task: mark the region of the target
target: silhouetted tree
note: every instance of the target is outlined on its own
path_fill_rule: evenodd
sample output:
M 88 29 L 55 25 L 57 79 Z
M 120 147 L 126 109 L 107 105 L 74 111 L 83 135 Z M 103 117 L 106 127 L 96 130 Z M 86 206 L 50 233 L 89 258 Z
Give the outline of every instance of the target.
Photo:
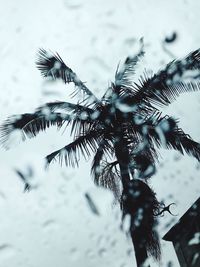
M 97 98 L 68 66 L 67 67 L 59 55 L 50 53 L 43 49 L 39 49 L 38 58 L 36 64 L 43 76 L 52 79 L 62 79 L 64 83 L 75 83 L 75 94 L 81 94 L 81 101 L 76 104 L 65 102 L 58 102 L 47 103 L 40 107 L 33 113 L 28 113 L 8 118 L 1 127 L 1 141 L 5 146 L 9 146 L 10 137 L 14 130 L 21 131 L 22 139 L 34 137 L 40 132 L 51 126 L 56 125 L 59 129 L 64 125 L 71 128 L 71 133 L 74 139 L 71 143 L 47 156 L 46 160 L 48 164 L 57 159 L 60 163 L 64 162 L 68 166 L 78 166 L 80 153 L 87 158 L 94 153 L 91 171 L 95 184 L 111 189 L 120 203 L 124 217 L 130 215 L 130 233 L 135 250 L 137 265 L 142 267 L 150 254 L 159 261 L 160 255 L 159 241 L 155 230 L 156 216 L 160 214 L 160 205 L 153 191 L 148 185 L 148 180 L 155 172 L 155 164 L 158 159 L 157 148 L 163 147 L 176 150 L 182 153 L 186 152 L 200 161 L 200 145 L 194 141 L 179 127 L 176 119 L 168 116 L 163 116 L 158 107 L 167 106 L 178 97 L 180 93 L 199 90 L 200 66 L 200 50 L 196 50 L 181 60 L 175 60 L 171 62 L 162 70 L 150 77 L 145 73 L 136 84 L 133 80 L 136 66 L 140 58 L 144 56 L 143 43 L 138 54 L 127 58 L 122 66 L 117 68 L 115 79 L 101 99 Z

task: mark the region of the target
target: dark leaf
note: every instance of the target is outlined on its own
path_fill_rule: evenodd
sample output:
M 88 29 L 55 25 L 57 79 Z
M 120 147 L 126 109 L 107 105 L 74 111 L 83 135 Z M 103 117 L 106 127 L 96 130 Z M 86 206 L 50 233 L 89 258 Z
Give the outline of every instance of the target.
M 54 102 L 47 103 L 41 106 L 36 109 L 36 112 L 55 112 L 56 110 L 60 110 L 70 112 L 70 111 L 72 112 L 81 114 L 83 112 L 90 114 L 93 114 L 94 110 L 90 108 L 85 105 L 84 106 L 77 104 L 75 104 L 67 102 L 56 101 Z
M 24 141 L 27 137 L 30 138 L 35 137 L 40 131 L 44 131 L 51 126 L 57 126 L 59 129 L 63 124 L 64 122 L 72 120 L 72 117 L 66 114 L 48 112 L 47 114 L 39 112 L 34 112 L 36 113 L 28 113 L 20 115 L 13 116 L 7 119 L 0 127 L 1 134 L 0 139 L 1 143 L 6 147 L 8 146 L 9 137 L 10 137 L 12 133 L 16 130 L 20 131 L 22 140 Z
M 127 57 L 122 67 L 119 70 L 119 65 L 115 75 L 115 85 L 119 87 L 121 86 L 126 87 L 132 87 L 133 83 L 133 79 L 135 72 L 135 68 L 140 58 L 144 56 L 144 48 L 143 39 L 141 39 L 141 46 L 140 50 L 138 54 L 134 56 Z
M 160 119 L 158 123 L 156 123 L 153 127 L 148 129 L 148 134 L 151 139 L 156 143 L 158 147 L 163 146 L 161 147 L 165 147 L 169 149 L 173 149 L 178 151 L 182 154 L 184 154 L 184 150 L 188 155 L 195 157 L 199 162 L 200 160 L 200 144 L 191 139 L 189 135 L 184 133 L 182 129 L 178 127 L 177 122 L 177 121 L 170 117 L 165 117 Z
M 105 159 L 107 155 L 108 157 L 111 147 L 109 143 L 105 138 L 105 135 L 103 139 L 100 143 L 96 152 L 93 160 L 91 169 L 91 173 L 94 177 L 94 181 L 97 185 L 98 184 L 97 180 L 101 171 L 101 164 L 104 158 Z
M 118 163 L 117 161 L 109 162 L 108 162 L 105 160 L 101 160 L 99 167 L 100 168 L 98 172 L 95 172 L 94 181 L 96 185 L 101 186 L 105 188 L 109 189 L 113 192 L 115 200 L 120 201 L 122 188 L 121 179 L 120 173 L 117 167 Z
M 166 140 L 167 148 L 173 149 L 177 150 L 183 154 L 184 150 L 188 155 L 195 157 L 199 162 L 200 160 L 200 144 L 194 141 L 189 135 L 184 133 L 184 131 L 180 128 L 175 128 L 174 130 L 167 133 L 165 138 Z
M 100 135 L 101 137 L 101 133 L 96 131 L 97 130 L 91 130 L 86 134 L 82 136 L 80 136 L 71 143 L 61 149 L 58 150 L 52 153 L 46 157 L 47 164 L 49 164 L 54 160 L 58 158 L 61 165 L 64 159 L 66 166 L 71 166 L 73 167 L 78 166 L 79 158 L 81 154 L 86 158 L 90 156 L 92 150 L 93 154 L 97 149 L 98 145 L 101 140 Z
M 158 105 L 162 106 L 164 105 L 168 105 L 178 97 L 181 93 L 185 92 L 189 92 L 196 91 L 200 89 L 200 50 L 196 50 L 188 55 L 188 56 L 181 60 L 175 60 L 168 64 L 165 69 L 161 71 L 149 78 L 147 77 L 141 77 L 140 84 L 135 83 L 135 87 L 137 92 L 132 99 L 133 102 L 138 104 L 143 103 L 148 106 L 149 103 Z
M 82 91 L 85 95 L 86 94 L 87 98 L 90 98 L 90 102 L 98 101 L 96 97 L 94 95 L 78 77 L 68 66 L 66 66 L 62 59 L 59 55 L 58 53 L 54 54 L 43 49 L 40 49 L 38 53 L 38 58 L 36 62 L 37 67 L 41 72 L 41 73 L 44 77 L 48 77 L 54 79 L 61 79 L 65 82 L 63 83 L 68 83 L 73 82 L 76 87 L 76 90 Z

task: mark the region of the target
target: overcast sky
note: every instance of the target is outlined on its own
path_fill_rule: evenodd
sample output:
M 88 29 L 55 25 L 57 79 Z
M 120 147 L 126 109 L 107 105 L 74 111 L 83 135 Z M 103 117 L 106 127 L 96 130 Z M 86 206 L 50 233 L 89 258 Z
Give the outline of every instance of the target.
M 69 94 L 73 88 L 73 85 L 66 86 L 60 83 L 49 84 L 43 80 L 35 66 L 35 57 L 39 47 L 43 47 L 58 52 L 66 63 L 74 70 L 93 92 L 101 96 L 113 79 L 117 65 L 129 55 L 138 52 L 138 40 L 144 36 L 146 55 L 139 69 L 158 70 L 175 57 L 184 57 L 187 53 L 200 47 L 199 23 L 200 5 L 199 0 L 170 0 L 166 1 L 146 0 L 104 0 L 100 1 L 94 0 L 28 0 L 0 0 L 0 76 L 0 118 L 1 122 L 9 115 L 32 111 L 38 106 L 48 101 L 61 100 L 69 101 Z M 79 169 L 69 169 L 56 163 L 45 172 L 43 158 L 49 153 L 65 145 L 69 140 L 68 134 L 51 129 L 32 140 L 20 144 L 14 143 L 10 151 L 0 150 L 0 212 L 1 216 L 0 231 L 0 265 L 4 267 L 67 267 L 90 267 L 94 266 L 127 267 L 134 267 L 134 255 L 131 242 L 120 229 L 120 212 L 113 204 L 112 194 L 93 185 L 90 175 L 90 161 L 86 162 L 81 158 Z M 177 217 L 167 215 L 160 220 L 159 231 L 161 238 L 200 195 L 199 176 L 199 166 L 196 160 L 171 151 L 162 150 L 157 172 L 151 182 L 159 200 L 165 200 L 166 204 L 174 202 L 178 205 L 172 208 Z M 181 127 L 197 141 L 200 141 L 200 92 L 183 95 L 168 108 L 164 109 L 163 113 L 179 118 Z M 34 189 L 29 193 L 23 193 L 23 183 L 13 170 L 17 169 L 26 172 L 29 165 L 34 171 Z M 163 256 L 161 267 L 166 267 L 169 261 L 173 261 L 173 267 L 179 267 L 172 245 L 164 240 L 162 246 Z M 86 192 L 91 196 L 99 210 L 100 216 L 95 215 L 91 210 L 84 195 Z M 177 32 L 177 39 L 163 48 L 163 39 L 171 36 L 173 32 Z M 151 267 L 159 266 L 154 262 Z

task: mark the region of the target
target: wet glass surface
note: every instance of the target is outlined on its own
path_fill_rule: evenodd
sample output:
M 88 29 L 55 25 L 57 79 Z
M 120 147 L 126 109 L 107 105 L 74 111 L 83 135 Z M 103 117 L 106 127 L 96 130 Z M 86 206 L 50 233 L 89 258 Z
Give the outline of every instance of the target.
M 135 77 L 136 80 L 144 69 L 156 71 L 175 58 L 182 58 L 192 51 L 200 47 L 199 24 L 199 1 L 175 1 L 160 2 L 151 0 L 133 1 L 87 1 L 75 0 L 41 1 L 37 0 L 29 2 L 23 0 L 3 2 L 0 11 L 0 51 L 1 59 L 0 66 L 1 80 L 0 84 L 1 122 L 10 115 L 31 112 L 37 107 L 52 101 L 69 101 L 74 88 L 72 84 L 66 85 L 59 81 L 55 82 L 44 80 L 35 66 L 36 54 L 39 48 L 45 48 L 59 53 L 68 66 L 73 69 L 92 92 L 101 97 L 114 78 L 118 63 L 124 61 L 127 56 L 138 52 L 140 38 L 144 37 L 146 55 L 138 67 Z M 80 159 L 78 168 L 64 167 L 55 162 L 46 171 L 44 157 L 67 144 L 70 140 L 69 133 L 52 127 L 35 138 L 20 143 L 17 134 L 12 137 L 11 149 L 7 150 L 1 148 L 0 153 L 1 174 L 0 203 L 1 222 L 0 227 L 0 265 L 4 267 L 33 267 L 98 266 L 127 267 L 136 266 L 130 237 L 126 235 L 129 224 L 128 217 L 121 228 L 121 212 L 110 191 L 95 186 L 90 175 L 91 160 Z M 169 214 L 159 218 L 158 232 L 161 239 L 200 195 L 199 176 L 200 166 L 196 159 L 172 151 L 161 149 L 160 154 L 160 161 L 157 165 L 157 172 L 151 179 L 150 183 L 156 193 L 159 200 L 167 204 L 176 203 L 171 209 L 174 217 Z M 200 92 L 183 94 L 168 107 L 162 109 L 163 113 L 172 115 L 180 120 L 180 126 L 198 142 L 200 142 L 199 116 L 200 112 Z M 172 244 L 161 240 L 162 254 L 161 267 L 175 267 L 179 266 Z M 199 242 L 198 232 L 189 243 Z M 151 267 L 158 266 L 157 262 L 152 262 Z

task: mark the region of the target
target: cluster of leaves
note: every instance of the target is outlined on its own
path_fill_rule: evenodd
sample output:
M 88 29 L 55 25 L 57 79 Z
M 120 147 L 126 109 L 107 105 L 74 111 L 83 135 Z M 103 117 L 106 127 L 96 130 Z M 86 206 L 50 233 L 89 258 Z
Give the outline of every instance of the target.
M 97 185 L 112 189 L 116 198 L 120 201 L 124 187 L 123 181 L 122 164 L 126 165 L 130 179 L 138 178 L 143 180 L 141 187 L 145 187 L 148 180 L 155 172 L 155 166 L 158 159 L 157 149 L 163 147 L 176 150 L 183 154 L 185 152 L 200 161 L 200 145 L 196 142 L 178 126 L 178 121 L 172 117 L 163 116 L 159 108 L 170 104 L 182 93 L 200 90 L 200 50 L 194 51 L 181 60 L 175 60 L 171 62 L 162 70 L 150 77 L 144 74 L 137 83 L 133 80 L 138 62 L 144 55 L 143 42 L 138 54 L 127 58 L 122 66 L 118 66 L 115 76 L 115 80 L 107 90 L 101 99 L 97 98 L 68 66 L 64 62 L 59 55 L 48 52 L 43 49 L 39 50 L 36 65 L 44 77 L 52 80 L 61 79 L 65 84 L 74 82 L 75 88 L 74 95 L 81 93 L 81 101 L 76 104 L 58 101 L 45 104 L 36 109 L 35 113 L 28 113 L 8 118 L 1 126 L 1 142 L 5 147 L 9 147 L 11 134 L 16 130 L 20 131 L 23 140 L 34 137 L 40 132 L 55 125 L 59 128 L 63 126 L 70 127 L 73 139 L 71 143 L 47 156 L 46 160 L 48 164 L 57 159 L 62 165 L 63 161 L 67 166 L 77 166 L 81 155 L 87 158 L 94 154 L 91 172 Z M 151 254 L 158 258 L 158 247 L 156 247 L 156 254 L 152 246 L 153 239 L 151 235 L 148 247 Z M 123 208 L 125 213 L 134 214 L 133 210 L 125 208 L 128 204 L 124 201 Z M 158 205 L 153 202 L 150 217 L 154 216 Z M 125 159 L 123 163 L 115 152 L 120 149 Z M 148 231 L 152 233 L 153 229 L 153 220 Z M 129 189 L 133 191 L 133 183 Z M 125 193 L 130 196 L 129 192 Z

